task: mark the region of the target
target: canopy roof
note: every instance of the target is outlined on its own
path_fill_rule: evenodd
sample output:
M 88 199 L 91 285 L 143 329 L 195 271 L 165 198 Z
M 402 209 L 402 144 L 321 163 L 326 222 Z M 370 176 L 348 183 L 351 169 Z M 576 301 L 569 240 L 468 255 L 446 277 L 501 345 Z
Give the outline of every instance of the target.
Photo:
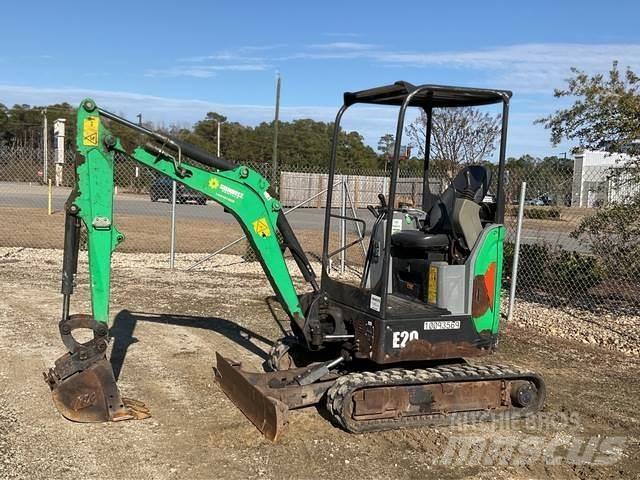
M 422 85 L 416 86 L 404 81 L 398 81 L 393 84 L 354 92 L 344 92 L 344 103 L 348 106 L 357 103 L 400 106 L 409 94 L 417 90 L 419 91 L 413 96 L 409 105 L 425 108 L 478 106 L 498 103 L 509 100 L 512 95 L 512 91 L 436 85 Z

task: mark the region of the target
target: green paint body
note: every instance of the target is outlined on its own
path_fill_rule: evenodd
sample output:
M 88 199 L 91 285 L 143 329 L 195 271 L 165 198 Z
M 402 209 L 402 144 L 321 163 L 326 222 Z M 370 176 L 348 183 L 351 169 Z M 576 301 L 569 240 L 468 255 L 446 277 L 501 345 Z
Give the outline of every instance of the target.
M 252 246 L 255 250 L 268 279 L 278 298 L 290 317 L 304 315 L 279 243 L 277 233 L 277 220 L 281 207 L 278 201 L 267 193 L 269 182 L 258 173 L 242 165 L 230 171 L 213 172 L 182 162 L 179 176 L 174 160 L 168 156 L 157 156 L 137 147 L 129 156 L 138 162 L 191 188 L 204 194 L 227 209 L 238 221 Z M 111 150 L 105 147 L 104 141 L 110 134 L 99 118 L 98 110 L 88 111 L 86 105 L 95 105 L 92 100 L 86 99 L 80 105 L 77 116 L 77 149 L 79 154 L 76 166 L 76 187 L 70 199 L 79 209 L 78 215 L 86 227 L 93 315 L 95 320 L 109 324 L 111 254 L 124 237 L 113 224 L 114 156 L 115 151 L 126 153 L 118 141 Z M 100 120 L 97 139 L 91 138 L 87 141 L 86 121 L 92 122 L 91 117 L 96 117 Z
M 473 318 L 475 327 L 478 332 L 489 331 L 493 334 L 497 334 L 499 329 L 500 319 L 500 305 L 503 263 L 503 244 L 506 231 L 504 225 L 493 225 L 490 231 L 482 243 L 475 248 L 481 249 L 477 252 L 476 261 L 472 267 L 473 277 L 480 275 L 484 275 L 492 262 L 496 264 L 494 284 L 494 289 L 493 308 L 489 308 L 485 313 L 478 317 Z

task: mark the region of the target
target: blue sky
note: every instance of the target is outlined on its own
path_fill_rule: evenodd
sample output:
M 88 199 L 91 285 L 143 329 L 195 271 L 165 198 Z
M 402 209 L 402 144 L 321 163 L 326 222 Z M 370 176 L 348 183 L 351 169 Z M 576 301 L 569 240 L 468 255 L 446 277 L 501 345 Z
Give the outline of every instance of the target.
M 598 2 L 592 0 L 517 2 L 509 1 L 405 2 L 347 1 L 296 2 L 132 1 L 86 2 L 4 1 L 0 34 L 0 102 L 39 104 L 62 101 L 77 104 L 84 96 L 93 96 L 101 105 L 131 117 L 141 112 L 146 120 L 185 124 L 201 119 L 207 111 L 218 111 L 233 120 L 252 125 L 273 118 L 275 73 L 282 73 L 282 119 L 309 117 L 324 121 L 333 119 L 345 90 L 356 90 L 401 80 L 417 83 L 436 83 L 512 89 L 513 93 L 509 142 L 509 155 L 529 153 L 539 156 L 567 151 L 569 143 L 552 149 L 546 130 L 531 123 L 563 105 L 552 96 L 554 87 L 561 87 L 572 65 L 591 72 L 608 70 L 614 58 L 640 72 L 639 3 L 634 1 Z M 347 117 L 346 127 L 360 130 L 373 145 L 379 136 L 393 128 L 394 113 L 388 110 L 362 108 Z

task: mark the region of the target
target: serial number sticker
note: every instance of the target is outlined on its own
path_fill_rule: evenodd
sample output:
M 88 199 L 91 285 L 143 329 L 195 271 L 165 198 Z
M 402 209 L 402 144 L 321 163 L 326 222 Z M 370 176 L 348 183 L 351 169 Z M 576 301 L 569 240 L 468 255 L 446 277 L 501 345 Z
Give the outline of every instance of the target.
M 83 124 L 83 145 L 88 146 L 97 146 L 98 144 L 99 118 L 96 116 L 89 116 L 84 119 Z
M 372 294 L 370 298 L 370 309 L 380 312 L 381 304 L 381 297 Z
M 424 330 L 455 330 L 460 329 L 461 324 L 460 321 L 428 321 L 424 323 Z

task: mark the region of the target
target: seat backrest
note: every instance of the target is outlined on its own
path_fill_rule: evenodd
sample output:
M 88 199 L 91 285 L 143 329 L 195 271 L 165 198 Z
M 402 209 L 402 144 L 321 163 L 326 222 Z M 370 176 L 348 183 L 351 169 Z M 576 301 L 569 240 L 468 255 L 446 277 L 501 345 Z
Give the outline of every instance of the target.
M 465 198 L 473 201 L 478 204 L 482 202 L 488 191 L 491 180 L 491 172 L 485 167 L 481 165 L 471 165 L 462 169 L 454 178 L 450 185 L 439 197 L 429 212 L 428 224 L 424 230 L 433 233 L 442 233 L 455 234 L 452 221 L 456 200 L 458 198 Z

